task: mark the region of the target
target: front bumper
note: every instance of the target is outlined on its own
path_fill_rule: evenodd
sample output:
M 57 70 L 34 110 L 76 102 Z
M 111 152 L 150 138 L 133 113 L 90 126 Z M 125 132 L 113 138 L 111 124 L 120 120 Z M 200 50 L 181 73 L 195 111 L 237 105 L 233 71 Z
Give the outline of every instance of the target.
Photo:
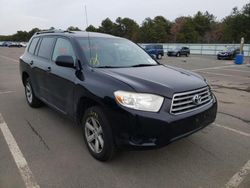
M 218 54 L 217 57 L 219 59 L 231 59 L 233 55 L 231 54 Z
M 173 115 L 169 114 L 169 110 L 167 106 L 169 106 L 169 102 L 163 102 L 165 103 L 159 113 L 154 113 L 144 112 L 132 110 L 126 110 L 122 109 L 118 110 L 112 112 L 111 122 L 116 144 L 118 148 L 141 149 L 150 149 L 162 147 L 174 141 L 192 134 L 214 122 L 216 117 L 217 111 L 217 102 L 215 98 L 215 101 L 201 109 L 191 112 L 180 115 Z

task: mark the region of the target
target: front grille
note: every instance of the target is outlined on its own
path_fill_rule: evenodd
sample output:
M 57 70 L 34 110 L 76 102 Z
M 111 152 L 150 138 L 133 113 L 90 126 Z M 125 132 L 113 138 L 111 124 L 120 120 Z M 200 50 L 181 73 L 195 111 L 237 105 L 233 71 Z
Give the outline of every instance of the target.
M 203 107 L 203 106 L 207 105 L 212 102 L 213 97 L 209 87 L 204 87 L 206 88 L 203 88 L 187 92 L 185 92 L 174 94 L 170 111 L 170 113 L 176 115 L 189 112 Z

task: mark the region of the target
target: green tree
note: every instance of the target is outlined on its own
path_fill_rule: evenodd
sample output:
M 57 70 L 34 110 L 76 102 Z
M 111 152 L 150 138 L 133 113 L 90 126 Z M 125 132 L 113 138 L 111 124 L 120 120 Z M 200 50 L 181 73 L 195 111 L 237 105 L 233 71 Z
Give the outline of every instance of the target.
M 168 41 L 170 35 L 171 23 L 171 22 L 166 19 L 162 16 L 156 16 L 153 21 L 154 21 L 154 29 L 157 33 L 156 37 L 155 37 L 157 42 L 159 42 L 163 43 Z
M 25 31 L 17 31 L 17 33 L 12 36 L 12 40 L 20 42 L 23 41 L 28 41 L 29 39 L 29 33 Z
M 70 31 L 81 31 L 78 27 L 70 26 L 70 28 L 69 26 L 67 30 Z
M 177 32 L 177 42 L 186 43 L 195 43 L 199 41 L 199 32 L 196 31 L 193 20 L 191 17 L 187 17 L 183 23 L 181 28 L 180 29 L 178 34 Z
M 116 20 L 116 21 L 113 26 L 114 28 L 114 34 L 118 36 L 119 36 L 135 41 L 135 42 L 138 41 L 139 27 L 139 25 L 133 20 L 129 18 L 124 18 L 118 17 Z
M 146 18 L 143 22 L 141 27 L 140 30 L 140 42 L 149 43 L 151 43 L 156 42 L 157 38 L 157 33 L 154 28 L 154 21 L 150 18 Z
M 94 27 L 93 25 L 89 25 L 86 29 L 86 31 L 91 32 L 98 32 L 99 31 L 98 28 Z
M 237 10 L 239 9 L 235 7 L 230 15 L 225 18 L 222 23 L 223 23 L 224 27 L 223 32 L 223 41 L 228 42 L 233 42 L 231 43 L 238 42 L 242 36 L 243 37 L 244 37 L 246 42 L 250 42 L 250 30 L 249 32 L 250 24 L 250 3 L 248 3 L 241 9 L 243 10 Z
M 32 30 L 28 32 L 28 40 L 27 41 L 37 32 L 42 31 L 38 28 L 33 28 Z
M 152 43 L 154 42 L 159 43 L 167 42 L 170 37 L 171 22 L 166 19 L 162 16 L 157 16 L 153 19 L 149 18 L 147 18 L 144 20 L 140 29 L 140 34 L 141 36 L 140 41 L 144 41 Z
M 193 18 L 193 23 L 196 31 L 198 32 L 199 36 L 199 42 L 203 42 L 204 40 L 205 35 L 211 31 L 213 23 L 215 22 L 215 17 L 207 12 L 203 13 L 199 11 L 198 11 L 196 15 Z
M 114 26 L 115 26 L 113 22 L 108 18 L 106 18 L 106 19 L 102 21 L 100 28 L 99 26 L 99 31 L 103 33 L 112 34 L 114 34 Z

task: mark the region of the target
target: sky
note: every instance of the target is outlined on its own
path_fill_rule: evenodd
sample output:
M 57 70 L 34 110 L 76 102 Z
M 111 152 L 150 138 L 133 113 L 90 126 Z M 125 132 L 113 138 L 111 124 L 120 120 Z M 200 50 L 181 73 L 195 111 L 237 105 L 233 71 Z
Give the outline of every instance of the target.
M 233 7 L 241 8 L 246 4 L 250 2 L 249 0 L 210 0 L 208 1 L 200 0 L 125 0 L 58 0 L 0 0 L 0 35 L 7 35 L 16 33 L 18 30 L 29 31 L 33 28 L 37 27 L 41 29 L 47 29 L 53 26 L 58 29 L 66 29 L 70 26 L 76 26 L 83 30 L 86 28 L 85 9 L 85 4 L 87 8 L 88 18 L 88 23 L 97 27 L 100 26 L 102 20 L 108 17 L 113 21 L 118 17 L 128 17 L 135 20 L 139 24 L 141 24 L 145 18 L 149 17 L 153 18 L 159 15 L 163 16 L 171 21 L 180 16 L 191 16 L 200 11 L 204 12 L 207 11 L 217 17 L 217 20 L 220 20 L 231 13 Z

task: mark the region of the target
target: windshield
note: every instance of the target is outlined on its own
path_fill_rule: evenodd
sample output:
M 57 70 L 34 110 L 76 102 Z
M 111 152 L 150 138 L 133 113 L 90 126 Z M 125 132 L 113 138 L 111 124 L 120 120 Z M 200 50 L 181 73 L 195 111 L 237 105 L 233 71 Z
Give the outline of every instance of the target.
M 79 43 L 88 63 L 92 67 L 97 67 L 101 68 L 110 67 L 124 67 L 141 66 L 139 65 L 146 66 L 157 65 L 157 62 L 150 57 L 146 52 L 135 44 L 126 39 L 106 38 L 95 38 L 91 37 L 89 41 L 88 38 L 78 38 L 78 43 Z

